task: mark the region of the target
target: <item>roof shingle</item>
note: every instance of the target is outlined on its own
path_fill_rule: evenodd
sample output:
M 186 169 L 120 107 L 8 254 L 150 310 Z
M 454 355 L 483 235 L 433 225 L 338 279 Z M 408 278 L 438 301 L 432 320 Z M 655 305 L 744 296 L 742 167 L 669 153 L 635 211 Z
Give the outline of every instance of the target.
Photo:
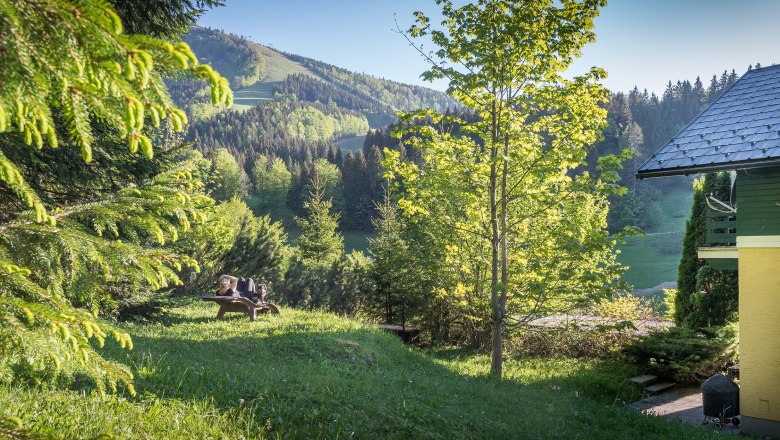
M 638 178 L 685 174 L 726 169 L 739 169 L 772 165 L 780 166 L 780 66 L 772 66 L 749 71 L 737 81 L 688 125 L 639 167 L 637 174 Z

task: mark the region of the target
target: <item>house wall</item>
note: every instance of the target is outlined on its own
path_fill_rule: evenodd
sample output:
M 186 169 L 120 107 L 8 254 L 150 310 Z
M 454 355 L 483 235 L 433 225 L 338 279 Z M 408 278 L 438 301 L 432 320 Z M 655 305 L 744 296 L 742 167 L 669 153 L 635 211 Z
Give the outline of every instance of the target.
M 739 266 L 740 366 L 740 406 L 742 415 L 747 417 L 745 429 L 750 422 L 750 418 L 780 422 L 780 327 L 780 247 L 739 247 Z M 751 246 L 760 246 L 757 242 L 752 241 Z
M 744 431 L 780 437 L 780 205 L 780 168 L 741 171 L 737 175 L 737 242 L 739 277 L 740 357 L 740 406 Z
M 738 236 L 780 236 L 780 190 L 780 169 L 775 168 L 767 169 L 740 170 L 737 175 L 737 230 Z

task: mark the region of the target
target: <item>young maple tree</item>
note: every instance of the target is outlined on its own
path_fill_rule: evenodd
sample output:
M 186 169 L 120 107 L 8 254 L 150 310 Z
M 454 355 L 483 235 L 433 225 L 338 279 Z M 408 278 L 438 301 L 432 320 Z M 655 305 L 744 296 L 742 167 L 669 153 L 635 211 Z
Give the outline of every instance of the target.
M 386 151 L 387 176 L 396 178 L 400 207 L 406 214 L 431 216 L 450 233 L 461 235 L 447 247 L 460 258 L 473 254 L 458 270 L 473 272 L 472 290 L 490 295 L 482 300 L 489 309 L 492 337 L 491 375 L 502 376 L 503 339 L 507 326 L 525 323 L 534 317 L 566 312 L 608 292 L 620 273 L 613 249 L 614 242 L 606 233 L 607 194 L 624 192 L 616 183 L 619 157 L 600 157 L 597 177 L 582 171 L 588 147 L 597 140 L 605 123 L 607 91 L 597 83 L 606 73 L 597 67 L 582 75 L 567 80 L 563 74 L 586 43 L 594 41 L 593 22 L 604 0 L 533 0 L 529 1 L 483 0 L 457 8 L 448 0 L 436 0 L 442 8 L 442 29 L 435 29 L 424 12 L 415 13 L 416 23 L 404 34 L 432 66 L 423 75 L 424 79 L 449 79 L 449 93 L 478 114 L 475 123 L 426 111 L 403 115 L 397 135 L 420 150 L 422 159 L 417 163 L 402 161 L 396 152 Z M 426 53 L 414 40 L 428 36 L 439 50 Z

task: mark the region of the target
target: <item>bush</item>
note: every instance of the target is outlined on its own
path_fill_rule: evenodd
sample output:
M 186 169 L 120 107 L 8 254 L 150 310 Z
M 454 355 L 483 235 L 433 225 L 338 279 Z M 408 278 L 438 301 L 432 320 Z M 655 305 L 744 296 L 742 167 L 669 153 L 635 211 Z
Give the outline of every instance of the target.
M 610 357 L 633 337 L 632 332 L 601 328 L 585 328 L 574 325 L 566 327 L 537 329 L 527 329 L 522 335 L 507 342 L 507 352 L 512 355 L 518 354 L 526 356 L 553 357 L 598 358 L 606 359 Z
M 593 307 L 591 313 L 596 316 L 610 320 L 628 321 L 647 320 L 655 320 L 659 319 L 657 312 L 658 307 L 651 299 L 629 293 L 623 293 L 601 301 Z
M 583 312 L 581 317 L 574 315 L 571 322 L 563 322 L 553 327 L 538 327 L 530 326 L 510 344 L 510 350 L 524 355 L 564 357 L 610 358 L 626 344 L 637 337 L 637 328 L 634 322 L 659 320 L 658 308 L 652 299 L 628 293 L 621 293 L 597 303 Z
M 714 374 L 722 371 L 728 366 L 736 362 L 738 333 L 736 323 L 722 327 L 704 328 L 698 330 L 680 327 L 675 327 L 640 337 L 625 346 L 624 351 L 633 362 L 648 367 L 653 374 L 669 378 L 682 383 L 696 384 Z
M 669 320 L 674 320 L 676 313 L 676 299 L 678 291 L 677 289 L 663 289 L 664 294 L 664 298 L 663 303 L 665 308 L 664 317 Z
M 310 264 L 297 257 L 293 259 L 285 275 L 284 280 L 279 289 L 281 303 L 293 307 L 311 310 L 319 309 L 349 316 L 359 315 L 364 306 L 363 301 L 372 295 L 375 288 L 372 280 L 368 272 L 368 259 L 360 252 L 352 252 L 341 257 L 328 266 Z

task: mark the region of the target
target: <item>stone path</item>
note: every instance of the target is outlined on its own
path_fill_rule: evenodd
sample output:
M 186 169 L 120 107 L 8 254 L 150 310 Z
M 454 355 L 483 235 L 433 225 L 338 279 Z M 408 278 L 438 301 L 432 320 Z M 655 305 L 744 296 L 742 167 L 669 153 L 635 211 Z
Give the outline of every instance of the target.
M 628 404 L 628 408 L 644 412 L 651 415 L 661 416 L 669 420 L 678 420 L 684 423 L 703 427 L 709 429 L 715 429 L 714 423 L 703 424 L 704 418 L 703 411 L 701 390 L 697 388 L 678 387 L 674 389 L 660 394 L 650 396 L 639 401 Z M 739 430 L 730 424 L 726 424 L 720 431 L 725 434 L 738 434 Z

